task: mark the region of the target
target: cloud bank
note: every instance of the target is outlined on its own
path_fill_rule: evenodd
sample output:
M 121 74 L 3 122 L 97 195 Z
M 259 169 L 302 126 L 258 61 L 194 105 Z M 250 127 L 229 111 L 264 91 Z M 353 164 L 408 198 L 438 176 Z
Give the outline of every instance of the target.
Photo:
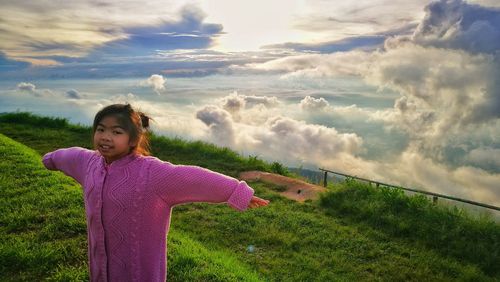
M 385 41 L 384 48 L 374 51 L 353 51 L 328 54 L 311 54 L 286 57 L 259 64 L 248 64 L 244 68 L 272 73 L 281 73 L 284 80 L 299 77 L 311 78 L 324 77 L 361 77 L 368 83 L 381 89 L 390 89 L 400 94 L 392 109 L 368 113 L 369 119 L 383 121 L 387 128 L 402 130 L 410 138 L 407 147 L 393 165 L 372 162 L 368 165 L 362 160 L 357 160 L 360 167 L 370 167 L 363 174 L 375 177 L 389 178 L 397 183 L 405 182 L 409 185 L 426 187 L 433 190 L 466 195 L 473 194 L 487 201 L 489 196 L 500 200 L 500 192 L 494 181 L 500 181 L 500 168 L 490 155 L 496 156 L 499 145 L 496 136 L 500 136 L 500 55 L 500 23 L 500 9 L 469 4 L 460 0 L 442 1 L 430 3 L 425 10 L 425 16 L 412 35 L 391 37 Z M 300 104 L 301 109 L 307 111 L 333 111 L 328 102 L 321 98 L 306 97 Z M 410 165 L 411 170 L 403 169 Z
M 160 50 L 185 49 L 202 49 L 210 47 L 215 42 L 215 38 L 222 34 L 223 25 L 204 22 L 206 15 L 195 6 L 162 1 L 151 1 L 146 5 L 137 5 L 132 2 L 122 3 L 109 2 L 105 3 L 82 1 L 74 1 L 66 3 L 35 3 L 24 1 L 4 3 L 0 16 L 5 24 L 0 37 L 0 50 L 11 60 L 18 62 L 26 62 L 38 66 L 61 65 L 68 61 L 80 61 L 79 58 L 96 63 L 112 63 L 117 60 L 155 55 Z M 169 5 L 170 9 L 165 10 L 164 5 Z
M 327 155 L 332 158 L 350 158 L 362 150 L 363 139 L 353 133 L 339 133 L 336 129 L 316 124 L 312 124 L 279 115 L 271 115 L 266 117 L 264 123 L 254 123 L 259 117 L 240 113 L 247 111 L 255 113 L 255 108 L 260 106 L 267 108 L 275 107 L 274 103 L 269 104 L 268 100 L 277 101 L 276 97 L 271 98 L 267 97 L 249 96 L 231 94 L 224 98 L 222 104 L 206 106 L 197 111 L 196 118 L 200 120 L 207 125 L 210 134 L 220 145 L 229 146 L 237 149 L 260 154 L 279 160 L 294 162 L 298 160 L 309 163 L 318 163 Z M 240 102 L 248 99 L 259 100 L 259 104 L 252 107 L 246 107 L 247 104 Z M 236 103 L 238 97 L 242 99 Z
M 385 118 L 387 122 L 403 129 L 414 136 L 414 140 L 422 140 L 436 146 L 451 134 L 457 134 L 472 127 L 493 122 L 500 117 L 500 85 L 497 78 L 500 74 L 499 56 L 489 53 L 477 53 L 478 49 L 468 50 L 469 45 L 463 45 L 464 40 L 456 40 L 463 37 L 464 32 L 455 32 L 457 25 L 449 24 L 444 26 L 440 24 L 447 15 L 453 23 L 459 12 L 467 19 L 482 11 L 483 18 L 478 18 L 477 22 L 495 22 L 500 15 L 500 10 L 493 8 L 485 8 L 459 1 L 442 1 L 429 5 L 426 10 L 427 15 L 413 35 L 413 39 L 407 37 L 387 39 L 384 50 L 369 52 L 354 51 L 324 55 L 316 54 L 287 57 L 260 64 L 246 65 L 251 69 L 257 69 L 270 72 L 282 72 L 287 77 L 299 76 L 312 77 L 361 76 L 370 84 L 383 88 L 389 88 L 400 93 L 401 97 L 395 101 L 393 110 L 386 113 Z M 434 42 L 420 40 L 423 31 L 429 36 L 448 32 L 449 36 L 439 39 L 443 46 L 435 46 Z M 469 33 L 468 37 L 474 35 L 477 43 L 490 38 L 490 33 Z M 319 102 L 310 99 L 303 102 L 303 107 L 311 107 L 326 106 L 325 102 Z M 498 49 L 496 45 L 490 45 L 486 50 Z M 500 25 L 495 25 L 496 30 L 500 32 Z M 474 22 L 465 26 L 473 26 Z M 435 16 L 439 12 L 441 17 Z M 439 18 L 437 22 L 432 19 Z
M 461 0 L 440 0 L 432 3 L 425 7 L 426 17 L 422 20 L 412 36 L 411 40 L 417 44 L 425 46 L 431 46 L 443 48 L 460 49 L 475 53 L 496 53 L 500 48 L 500 8 L 488 7 L 484 7 L 477 5 L 469 4 Z

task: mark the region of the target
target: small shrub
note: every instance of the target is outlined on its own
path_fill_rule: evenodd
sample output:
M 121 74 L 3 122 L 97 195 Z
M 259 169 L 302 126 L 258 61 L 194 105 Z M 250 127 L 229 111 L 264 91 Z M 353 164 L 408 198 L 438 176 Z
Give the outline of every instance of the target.
M 282 164 L 278 162 L 273 162 L 271 165 L 271 171 L 278 174 L 282 175 L 286 175 L 285 176 L 289 174 L 288 170 Z

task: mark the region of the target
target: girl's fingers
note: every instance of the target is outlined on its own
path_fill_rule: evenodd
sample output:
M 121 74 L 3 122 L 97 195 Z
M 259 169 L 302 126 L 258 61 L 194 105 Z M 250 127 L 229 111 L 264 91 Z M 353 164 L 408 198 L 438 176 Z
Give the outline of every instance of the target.
M 255 208 L 268 205 L 269 204 L 269 200 L 265 200 L 255 196 L 251 199 L 251 201 L 248 207 L 251 208 Z
M 252 201 L 255 202 L 269 203 L 269 201 L 267 200 L 265 200 L 256 196 L 253 196 Z
M 259 204 L 263 205 L 267 205 L 269 202 L 269 200 L 266 200 L 259 198 L 258 201 Z
M 253 196 L 248 206 L 248 208 L 257 208 L 263 206 L 265 206 L 269 204 L 269 200 L 265 200 L 256 196 Z

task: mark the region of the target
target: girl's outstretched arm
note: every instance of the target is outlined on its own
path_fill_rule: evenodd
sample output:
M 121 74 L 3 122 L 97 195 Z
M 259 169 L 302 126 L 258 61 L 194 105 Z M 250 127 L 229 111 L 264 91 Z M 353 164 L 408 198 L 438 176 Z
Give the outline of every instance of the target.
M 42 161 L 45 167 L 50 170 L 58 170 L 73 178 L 81 184 L 83 184 L 86 168 L 86 164 L 93 154 L 93 151 L 84 148 L 76 147 L 72 147 L 70 148 L 65 148 L 50 152 L 44 155 Z
M 150 169 L 151 183 L 159 197 L 163 199 L 168 205 L 172 206 L 185 203 L 196 202 L 202 202 L 221 203 L 226 202 L 235 209 L 242 211 L 250 207 L 250 202 L 255 207 L 264 205 L 265 200 L 260 201 L 258 197 L 254 197 L 254 190 L 244 181 L 240 181 L 232 177 L 197 166 L 175 165 L 155 159 Z

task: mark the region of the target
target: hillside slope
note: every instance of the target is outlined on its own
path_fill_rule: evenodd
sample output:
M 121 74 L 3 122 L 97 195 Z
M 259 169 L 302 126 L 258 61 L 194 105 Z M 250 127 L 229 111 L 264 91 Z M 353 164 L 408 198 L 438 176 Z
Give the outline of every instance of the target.
M 271 204 L 265 208 L 238 213 L 224 205 L 192 204 L 179 206 L 174 209 L 169 239 L 169 281 L 196 280 L 191 274 L 201 272 L 205 281 L 263 280 L 268 281 L 371 281 L 375 280 L 434 281 L 451 281 L 460 280 L 491 281 L 500 280 L 499 271 L 496 266 L 500 264 L 500 227 L 491 222 L 471 219 L 460 212 L 440 211 L 421 198 L 410 198 L 396 192 L 379 191 L 354 183 L 337 186 L 318 201 L 310 201 L 300 204 L 282 197 L 276 192 L 281 188 L 261 182 L 249 182 L 258 195 L 271 200 Z M 0 118 L 0 131 L 17 141 L 36 149 L 37 153 L 8 139 L 0 154 L 6 165 L 0 168 L 0 277 L 10 274 L 22 273 L 15 277 L 34 277 L 38 278 L 71 277 L 78 281 L 86 275 L 85 221 L 79 189 L 72 180 L 60 174 L 40 169 L 40 154 L 57 148 L 88 144 L 89 129 L 66 124 L 58 127 L 42 126 L 30 120 L 10 122 Z M 203 166 L 223 173 L 236 174 L 255 166 L 270 167 L 253 159 L 244 159 L 227 150 L 171 139 L 155 137 L 152 144 L 159 157 L 166 160 Z M 21 159 L 15 148 L 22 148 L 31 152 Z M 34 249 L 36 244 L 49 246 L 39 254 Z M 45 199 L 50 208 L 36 209 Z M 43 189 L 46 197 L 30 191 Z M 205 259 L 210 254 L 214 255 L 213 259 Z M 221 264 L 220 259 L 230 257 Z M 45 261 L 37 266 L 38 259 Z

